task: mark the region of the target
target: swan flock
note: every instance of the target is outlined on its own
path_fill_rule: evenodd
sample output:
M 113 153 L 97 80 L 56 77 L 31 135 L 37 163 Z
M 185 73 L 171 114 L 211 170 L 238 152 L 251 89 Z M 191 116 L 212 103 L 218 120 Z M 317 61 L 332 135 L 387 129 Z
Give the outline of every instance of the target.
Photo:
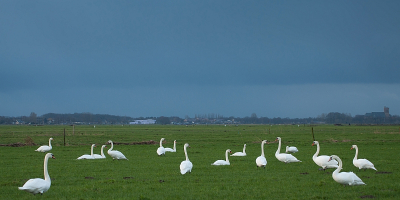
M 313 141 L 312 146 L 317 146 L 317 149 L 315 153 L 312 157 L 313 161 L 324 170 L 331 168 L 336 168 L 332 174 L 332 178 L 337 182 L 343 185 L 366 185 L 354 172 L 341 172 L 343 165 L 342 160 L 336 155 L 319 155 L 320 149 L 320 145 L 318 141 Z M 48 191 L 51 185 L 51 180 L 48 171 L 48 162 L 49 158 L 56 159 L 52 153 L 46 153 L 44 160 L 44 179 L 38 178 L 28 180 L 22 187 L 18 187 L 19 190 L 24 190 L 33 194 L 42 194 L 47 191 Z M 298 148 L 286 146 L 286 153 L 280 153 L 282 141 L 281 137 L 277 137 L 275 141 L 278 141 L 278 147 L 275 153 L 275 156 L 278 161 L 286 163 L 297 162 L 302 162 L 289 153 L 294 153 L 298 152 Z M 351 149 L 355 149 L 355 155 L 353 161 L 353 165 L 361 170 L 372 169 L 377 171 L 373 163 L 366 159 L 358 159 L 359 150 L 357 145 L 352 145 Z M 187 149 L 191 147 L 186 142 L 183 147 L 185 158 L 180 164 L 180 173 L 182 174 L 191 173 L 193 168 L 193 164 L 189 159 Z M 91 154 L 86 154 L 77 158 L 78 160 L 85 159 L 105 159 L 104 150 L 103 150 L 107 145 L 102 145 L 101 150 L 101 154 L 93 154 L 93 148 L 97 146 L 94 144 L 91 145 Z M 256 158 L 256 166 L 266 168 L 267 160 L 264 151 L 264 147 L 268 140 L 263 140 L 261 143 L 261 155 Z M 113 143 L 110 139 L 108 142 L 111 146 L 107 152 L 113 160 L 118 160 L 122 159 L 129 160 L 121 152 L 113 149 Z M 165 155 L 165 152 L 176 152 L 176 140 L 174 140 L 173 148 L 164 148 L 162 144 L 165 138 L 161 138 L 160 145 L 157 150 L 157 155 Z M 225 152 L 225 160 L 218 160 L 210 165 L 230 165 L 229 157 L 228 155 L 233 152 L 228 148 Z M 43 145 L 34 151 L 45 152 L 52 149 L 51 144 L 53 138 L 49 138 L 49 145 Z M 230 156 L 246 156 L 246 144 L 244 144 L 242 152 L 236 152 Z

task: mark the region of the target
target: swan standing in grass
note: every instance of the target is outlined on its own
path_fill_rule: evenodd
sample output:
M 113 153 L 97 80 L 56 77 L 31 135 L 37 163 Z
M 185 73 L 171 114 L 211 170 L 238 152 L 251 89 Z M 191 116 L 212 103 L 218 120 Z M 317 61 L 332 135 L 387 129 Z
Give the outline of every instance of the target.
M 91 147 L 91 154 L 90 155 L 86 154 L 79 157 L 76 159 L 95 159 L 93 155 L 95 155 L 93 153 L 93 149 L 95 146 L 95 144 L 92 144 Z
M 356 149 L 355 158 L 354 156 L 353 162 L 354 166 L 358 168 L 360 169 L 358 170 L 365 169 L 363 170 L 369 169 L 373 169 L 377 171 L 377 169 L 375 168 L 373 163 L 366 159 L 357 159 L 358 155 L 358 149 L 357 145 L 352 145 L 351 149 Z
M 112 150 L 113 148 L 113 142 L 110 140 L 107 142 L 111 144 L 111 148 L 106 152 L 113 158 L 114 161 L 114 159 L 121 160 L 119 159 L 124 159 L 128 160 L 121 152 L 116 150 Z
M 165 148 L 162 146 L 162 142 L 166 139 L 165 138 L 161 138 L 160 142 L 160 146 L 157 150 L 157 154 L 160 156 L 161 155 L 165 155 Z
M 48 153 L 45 155 L 44 162 L 44 180 L 40 178 L 30 179 L 21 187 L 18 187 L 19 190 L 24 190 L 33 194 L 41 193 L 42 194 L 47 191 L 48 191 L 51 185 L 51 180 L 49 175 L 47 165 L 48 167 L 48 162 L 49 158 L 51 158 L 55 159 L 54 155 L 52 153 Z
M 244 152 L 236 152 L 230 156 L 246 156 L 245 148 L 246 150 L 246 144 L 244 144 L 243 151 Z
M 294 153 L 298 152 L 298 151 L 297 147 L 293 146 L 288 147 L 290 146 L 286 146 L 286 153 Z
M 341 159 L 337 156 L 336 155 L 332 155 L 329 160 L 333 160 L 334 159 L 339 162 L 339 166 L 338 167 L 332 174 L 333 179 L 337 182 L 345 186 L 346 185 L 365 185 L 365 184 L 357 175 L 352 172 L 340 172 L 340 171 L 342 168 L 342 163 Z
M 276 158 L 280 161 L 286 163 L 297 162 L 301 162 L 301 161 L 297 159 L 297 158 L 290 154 L 284 153 L 280 153 L 281 145 L 281 139 L 280 137 L 276 137 L 278 138 L 274 141 L 278 140 L 279 142 L 278 148 L 275 154 Z
M 231 153 L 231 150 L 229 149 L 227 149 L 225 155 L 226 159 L 224 160 L 218 160 L 216 161 L 212 164 L 210 165 L 230 165 L 230 163 L 228 157 L 228 153 Z
M 94 159 L 101 159 L 106 158 L 104 154 L 104 153 L 103 149 L 106 148 L 106 145 L 102 145 L 101 150 L 101 155 L 97 154 L 93 154 Z
M 42 152 L 46 152 L 51 150 L 52 149 L 51 142 L 53 139 L 54 138 L 49 138 L 49 145 L 48 146 L 46 145 L 41 146 L 36 150 L 34 151 Z
M 169 148 L 164 148 L 165 152 L 176 152 L 176 140 L 174 140 L 174 144 L 173 149 Z
M 193 167 L 193 165 L 189 159 L 187 153 L 187 147 L 191 148 L 190 147 L 188 143 L 187 142 L 184 146 L 184 151 L 186 159 L 187 160 L 182 161 L 180 165 L 180 171 L 182 175 L 188 172 L 191 173 L 191 171 Z
M 319 143 L 318 141 L 314 141 L 312 145 L 312 146 L 317 145 L 317 149 L 316 153 L 312 156 L 314 162 L 324 170 L 328 168 L 338 168 L 338 162 L 335 160 L 330 160 L 330 156 L 324 155 L 322 155 L 318 156 L 319 152 L 320 152 L 320 148 Z
M 256 158 L 256 162 L 257 168 L 260 167 L 264 167 L 264 170 L 267 164 L 267 161 L 264 154 L 264 144 L 267 143 L 267 140 L 263 140 L 261 144 L 261 156 L 260 156 Z

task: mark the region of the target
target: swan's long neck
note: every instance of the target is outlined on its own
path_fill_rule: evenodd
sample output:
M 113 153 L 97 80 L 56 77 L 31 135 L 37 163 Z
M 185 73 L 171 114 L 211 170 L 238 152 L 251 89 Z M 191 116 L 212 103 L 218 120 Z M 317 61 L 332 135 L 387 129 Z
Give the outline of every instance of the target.
M 50 175 L 49 177 L 48 171 L 47 164 L 48 166 L 48 161 L 51 155 L 52 154 L 46 154 L 44 161 L 44 175 L 45 181 L 47 181 L 51 182 Z
M 186 161 L 189 161 L 186 148 L 187 148 L 186 144 L 184 147 L 184 151 L 186 159 Z
M 276 150 L 276 155 L 280 153 L 281 145 L 281 139 L 277 139 L 279 140 L 279 143 L 277 151 Z
M 49 147 L 51 147 L 51 137 L 49 140 Z
M 229 151 L 227 149 L 226 154 L 226 162 L 229 162 L 228 155 Z
M 101 156 L 105 157 L 103 156 L 105 156 L 103 150 L 105 146 L 103 145 L 101 149 Z
M 243 152 L 244 153 L 245 153 L 246 145 L 244 145 Z
M 174 143 L 173 150 L 176 151 L 176 141 L 174 141 Z
M 264 144 L 266 143 L 262 142 L 261 145 L 261 156 L 265 157 L 264 152 Z
M 161 139 L 160 142 L 160 147 L 163 147 L 162 144 L 163 139 Z
M 320 147 L 318 142 L 317 145 L 317 150 L 315 154 L 314 153 L 313 157 L 317 157 L 320 151 Z
M 357 160 L 358 154 L 358 148 L 359 147 L 355 146 L 355 150 L 356 150 L 355 156 L 353 160 Z
M 113 148 L 113 142 L 111 140 L 110 144 L 111 142 L 111 146 L 109 150 L 107 151 L 111 151 Z
M 339 162 L 339 166 L 333 173 L 334 175 L 335 173 L 335 175 L 339 173 L 342 168 L 342 162 L 340 158 L 336 156 L 332 157 L 334 158 Z
M 92 145 L 91 148 L 91 156 L 93 156 L 93 149 L 95 145 Z

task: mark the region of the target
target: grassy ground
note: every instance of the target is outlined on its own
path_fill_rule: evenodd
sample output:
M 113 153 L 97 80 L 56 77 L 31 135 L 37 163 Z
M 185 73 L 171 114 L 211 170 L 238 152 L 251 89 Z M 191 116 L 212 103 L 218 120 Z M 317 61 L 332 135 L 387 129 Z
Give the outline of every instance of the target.
M 185 126 L 97 126 L 80 126 L 0 126 L 0 144 L 7 144 L 33 142 L 36 146 L 9 147 L 11 146 L 0 146 L 0 186 L 0 199 L 164 199 L 358 199 L 363 198 L 396 199 L 400 194 L 399 174 L 397 170 L 400 163 L 397 154 L 400 150 L 399 126 L 333 126 L 261 125 L 250 125 L 228 126 L 219 125 Z M 320 171 L 312 159 L 317 147 L 312 146 L 312 129 L 321 146 L 320 154 L 329 155 L 336 154 L 344 161 L 343 171 L 353 171 L 368 185 L 360 186 L 344 187 L 333 180 L 331 175 L 334 170 Z M 49 136 L 54 138 L 52 152 L 57 159 L 49 159 L 49 173 L 52 180 L 51 189 L 42 195 L 33 195 L 17 189 L 31 178 L 43 178 L 43 162 L 44 154 L 33 151 L 39 146 L 48 143 Z M 79 156 L 90 153 L 90 145 L 96 143 L 95 153 L 100 154 L 100 146 L 110 140 L 127 143 L 153 140 L 156 144 L 144 145 L 114 145 L 114 149 L 121 151 L 129 160 L 114 161 L 106 154 L 107 158 L 98 160 L 75 160 Z M 294 155 L 303 162 L 286 164 L 278 161 L 274 155 L 277 149 L 276 137 L 282 137 L 282 153 L 287 145 L 296 146 L 300 151 Z M 356 150 L 350 150 L 352 144 L 357 144 L 359 148 L 359 158 L 366 158 L 373 162 L 378 170 L 359 171 L 351 164 Z M 225 158 L 225 150 L 229 148 L 233 152 L 242 151 L 245 142 L 247 146 L 247 157 L 230 157 L 231 166 L 212 166 L 213 161 Z M 194 166 L 191 174 L 180 175 L 179 168 L 180 162 L 184 160 L 183 143 L 189 143 L 191 147 L 188 151 L 189 158 Z M 164 147 L 173 147 L 173 140 L 177 140 L 177 153 L 167 152 L 166 156 L 157 157 L 156 150 L 162 137 L 167 138 Z M 257 169 L 255 160 L 261 153 L 261 141 L 265 139 L 269 141 L 265 146 L 265 153 L 268 163 L 266 169 Z

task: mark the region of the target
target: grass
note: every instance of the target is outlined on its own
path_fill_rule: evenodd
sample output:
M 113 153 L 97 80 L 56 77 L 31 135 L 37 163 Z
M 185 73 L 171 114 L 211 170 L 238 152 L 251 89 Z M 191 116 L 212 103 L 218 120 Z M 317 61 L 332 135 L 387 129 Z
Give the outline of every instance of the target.
M 167 199 L 358 199 L 363 198 L 396 199 L 400 194 L 399 174 L 397 170 L 400 163 L 398 156 L 400 139 L 398 126 L 335 126 L 325 125 L 321 126 L 273 125 L 250 125 L 228 126 L 217 125 L 189 126 L 98 126 L 67 126 L 0 126 L 0 144 L 24 143 L 30 139 L 37 145 L 18 147 L 0 146 L 1 161 L 0 199 Z M 343 171 L 353 171 L 368 185 L 360 186 L 344 187 L 333 180 L 331 174 L 333 170 L 319 171 L 317 166 L 311 159 L 317 148 L 312 145 L 311 127 L 321 146 L 321 154 L 329 155 L 336 154 L 344 161 Z M 54 138 L 52 152 L 57 159 L 49 159 L 49 173 L 52 180 L 51 189 L 42 195 L 34 195 L 16 189 L 31 178 L 43 178 L 43 162 L 44 154 L 33 151 L 40 145 L 47 144 L 49 136 Z M 107 158 L 98 160 L 75 160 L 79 156 L 90 153 L 90 145 L 94 143 L 98 146 L 94 151 L 99 154 L 101 145 L 111 139 L 115 142 L 137 142 L 153 140 L 156 144 L 148 145 L 114 145 L 114 149 L 121 151 L 129 160 L 114 161 L 106 154 Z M 278 161 L 274 155 L 279 145 L 274 141 L 278 136 L 282 138 L 282 153 L 285 146 L 296 146 L 300 151 L 294 155 L 303 162 L 286 164 Z M 373 162 L 379 171 L 369 170 L 360 172 L 351 164 L 356 150 L 350 150 L 352 144 L 357 144 L 359 148 L 359 158 L 366 158 Z M 231 166 L 210 166 L 215 160 L 224 159 L 225 150 L 229 148 L 233 152 L 242 151 L 245 142 L 247 157 L 230 157 Z M 179 171 L 179 163 L 184 160 L 183 143 L 189 143 L 188 155 L 194 166 L 192 173 L 181 175 Z M 164 147 L 173 147 L 173 140 L 177 140 L 177 153 L 167 152 L 166 156 L 157 156 L 156 151 L 161 137 L 167 138 Z M 265 153 L 268 163 L 266 169 L 257 169 L 255 160 L 261 153 L 260 143 L 264 138 L 271 143 L 265 145 Z M 66 134 L 64 147 L 64 128 Z

